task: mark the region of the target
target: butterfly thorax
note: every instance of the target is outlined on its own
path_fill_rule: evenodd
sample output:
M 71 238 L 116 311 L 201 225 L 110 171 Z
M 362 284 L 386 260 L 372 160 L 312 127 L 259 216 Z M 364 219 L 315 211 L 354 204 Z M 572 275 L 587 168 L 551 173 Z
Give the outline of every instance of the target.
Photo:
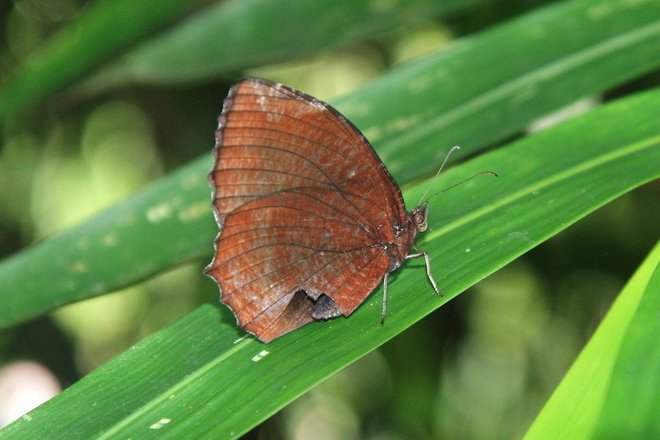
M 406 213 L 401 224 L 397 224 L 393 225 L 393 239 L 383 245 L 390 259 L 387 272 L 391 272 L 399 268 L 402 263 L 415 243 L 416 236 L 420 232 L 424 232 L 427 228 L 427 205 L 425 203 L 420 206 Z

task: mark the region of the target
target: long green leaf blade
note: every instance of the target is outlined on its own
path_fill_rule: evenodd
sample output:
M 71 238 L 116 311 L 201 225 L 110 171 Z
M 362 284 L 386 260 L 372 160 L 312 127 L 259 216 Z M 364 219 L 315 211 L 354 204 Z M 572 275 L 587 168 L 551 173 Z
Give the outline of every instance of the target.
M 429 17 L 463 8 L 474 2 L 456 1 L 410 0 L 383 7 L 374 6 L 373 2 L 362 0 L 287 1 L 242 0 L 222 3 L 192 17 L 180 26 L 132 51 L 116 63 L 100 72 L 94 83 L 123 84 L 135 81 L 146 83 L 177 83 L 194 81 L 269 63 L 276 62 L 363 40 L 388 31 L 404 24 L 409 25 Z
M 655 268 L 645 288 L 641 289 L 642 298 L 628 327 L 612 373 L 612 380 L 596 428 L 594 439 L 607 439 L 615 437 L 621 437 L 641 439 L 656 438 L 660 436 L 660 352 L 658 341 L 660 331 L 660 320 L 658 316 L 660 309 L 660 244 L 649 257 L 648 267 L 655 263 Z
M 0 120 L 15 115 L 26 107 L 32 105 L 77 80 L 113 55 L 135 43 L 136 39 L 143 38 L 165 24 L 181 16 L 193 6 L 195 2 L 176 0 L 148 0 L 137 2 L 129 0 L 118 0 L 114 1 L 102 1 L 92 6 L 71 26 L 60 31 L 43 46 L 30 55 L 29 60 L 17 69 L 6 83 L 0 89 Z
M 593 336 L 551 397 L 526 435 L 525 439 L 549 439 L 569 437 L 575 439 L 608 438 L 621 438 L 642 439 L 658 437 L 658 401 L 657 384 L 659 379 L 657 339 L 657 313 L 658 309 L 660 262 L 660 244 L 658 244 L 625 287 Z

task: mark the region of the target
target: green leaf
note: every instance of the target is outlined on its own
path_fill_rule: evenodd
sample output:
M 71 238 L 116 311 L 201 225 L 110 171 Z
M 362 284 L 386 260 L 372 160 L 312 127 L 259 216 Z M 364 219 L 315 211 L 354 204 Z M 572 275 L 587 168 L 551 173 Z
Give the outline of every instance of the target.
M 550 399 L 526 435 L 525 439 L 545 439 L 566 438 L 579 439 L 604 438 L 648 439 L 657 437 L 660 432 L 658 421 L 658 386 L 660 367 L 660 352 L 657 341 L 659 328 L 658 313 L 660 302 L 660 244 L 658 244 L 625 287 L 593 336 Z
M 340 107 L 377 147 L 379 154 L 399 182 L 419 177 L 419 172 L 432 172 L 444 157 L 448 145 L 462 145 L 461 155 L 467 156 L 499 140 L 518 133 L 531 122 L 553 110 L 589 95 L 600 92 L 660 66 L 660 20 L 660 3 L 644 1 L 637 3 L 586 0 L 559 3 L 528 14 L 482 33 L 458 41 L 450 48 L 394 71 L 381 81 L 373 82 L 361 90 L 365 97 Z M 408 159 L 413 145 L 415 149 L 415 158 Z
M 85 83 L 85 90 L 122 84 L 136 80 L 158 82 L 184 82 L 311 53 L 322 49 L 368 38 L 402 24 L 409 24 L 440 12 L 454 11 L 476 1 L 437 2 L 430 0 L 410 0 L 400 3 L 376 5 L 371 1 L 341 0 L 326 1 L 236 0 L 219 2 L 216 6 L 203 9 L 188 19 L 151 39 L 146 38 L 188 12 L 195 10 L 203 2 L 189 2 L 178 0 L 144 1 L 117 0 L 96 2 L 70 26 L 64 28 L 28 58 L 0 88 L 0 120 L 10 117 L 80 79 L 113 57 L 147 39 L 145 43 L 100 72 L 92 81 Z
M 592 0 L 559 4 L 527 15 L 513 22 L 459 43 L 452 48 L 407 66 L 396 69 L 353 94 L 337 101 L 338 107 L 371 139 L 388 168 L 401 186 L 436 168 L 451 145 L 462 144 L 461 154 L 468 155 L 518 131 L 538 117 L 585 94 L 603 90 L 660 64 L 660 58 L 653 56 L 660 40 L 660 22 L 649 19 L 660 7 L 655 1 L 622 4 Z M 208 255 L 217 230 L 208 208 L 210 193 L 205 177 L 210 167 L 210 157 L 203 157 L 125 201 L 87 221 L 0 263 L 0 327 L 13 325 L 62 305 L 119 289 L 187 260 Z M 570 41 L 557 44 L 556 40 L 568 35 Z M 501 63 L 501 59 L 515 59 L 516 63 Z
M 24 64 L 14 71 L 12 76 L 0 89 L 0 120 L 14 115 L 26 107 L 34 104 L 78 79 L 113 55 L 135 43 L 135 41 L 148 35 L 164 24 L 180 16 L 197 3 L 178 0 L 148 0 L 137 2 L 131 0 L 99 1 L 91 7 L 70 26 L 60 31 L 44 45 L 34 52 Z
M 236 438 L 325 378 L 390 339 L 480 279 L 617 196 L 659 176 L 660 146 L 660 89 L 612 103 L 569 122 L 477 158 L 447 172 L 445 178 L 449 183 L 488 167 L 501 173 L 498 180 L 474 180 L 434 201 L 429 231 L 422 236 L 420 247 L 430 252 L 436 279 L 446 294 L 442 299 L 432 292 L 421 265 L 408 264 L 391 284 L 389 315 L 383 327 L 380 323 L 380 291 L 375 294 L 349 318 L 311 324 L 268 345 L 241 336 L 225 308 L 219 317 L 219 306 L 203 306 L 166 329 L 140 343 L 92 373 L 44 405 L 0 431 L 0 438 L 41 438 L 45 437 L 110 438 Z M 405 194 L 416 199 L 427 184 L 418 185 Z
M 58 306 L 118 289 L 133 283 L 167 267 L 209 253 L 217 229 L 209 210 L 210 199 L 206 175 L 211 165 L 211 157 L 205 157 L 141 191 L 126 201 L 100 213 L 91 220 L 20 252 L 0 264 L 0 327 L 16 323 Z
M 660 437 L 660 392 L 660 345 L 657 338 L 660 333 L 660 320 L 658 316 L 660 309 L 660 245 L 655 253 L 650 256 L 650 267 L 655 261 L 655 268 L 651 278 L 643 290 L 641 301 L 627 330 L 612 375 L 612 380 L 604 404 L 602 414 L 598 421 L 595 438 L 607 439 L 621 437 L 644 439 Z
M 138 48 L 101 72 L 94 82 L 107 85 L 135 81 L 150 83 L 176 83 L 193 81 L 268 63 L 277 62 L 366 39 L 403 25 L 409 26 L 423 19 L 463 8 L 476 1 L 453 1 L 413 0 L 377 5 L 370 1 L 342 0 L 321 1 L 293 0 L 285 1 L 241 0 L 221 3 L 192 17 L 180 26 Z

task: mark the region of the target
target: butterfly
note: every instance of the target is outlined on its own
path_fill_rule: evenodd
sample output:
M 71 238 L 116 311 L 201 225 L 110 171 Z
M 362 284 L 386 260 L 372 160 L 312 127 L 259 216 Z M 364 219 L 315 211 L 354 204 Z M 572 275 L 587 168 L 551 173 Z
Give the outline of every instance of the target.
M 221 231 L 215 242 L 215 255 L 204 272 L 217 282 L 221 291 L 221 301 L 233 311 L 240 326 L 264 342 L 269 342 L 312 321 L 350 315 L 382 282 L 384 287 L 383 318 L 386 312 L 388 274 L 398 269 L 406 259 L 425 258 L 427 276 L 435 291 L 440 293 L 432 276 L 428 253 L 414 250 L 416 236 L 427 229 L 427 204 L 406 211 L 400 189 L 364 135 L 347 119 L 331 106 L 298 90 L 262 79 L 248 78 L 233 86 L 224 102 L 215 138 L 214 164 L 208 178 L 213 189 L 213 212 Z

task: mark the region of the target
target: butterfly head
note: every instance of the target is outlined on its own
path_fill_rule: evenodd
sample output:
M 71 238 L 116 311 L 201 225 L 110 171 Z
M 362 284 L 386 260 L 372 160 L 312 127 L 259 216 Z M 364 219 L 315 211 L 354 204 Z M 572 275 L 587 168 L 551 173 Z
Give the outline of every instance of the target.
M 427 220 L 428 206 L 427 202 L 423 202 L 419 207 L 415 208 L 410 211 L 410 215 L 416 228 L 417 232 L 423 232 L 427 230 Z

